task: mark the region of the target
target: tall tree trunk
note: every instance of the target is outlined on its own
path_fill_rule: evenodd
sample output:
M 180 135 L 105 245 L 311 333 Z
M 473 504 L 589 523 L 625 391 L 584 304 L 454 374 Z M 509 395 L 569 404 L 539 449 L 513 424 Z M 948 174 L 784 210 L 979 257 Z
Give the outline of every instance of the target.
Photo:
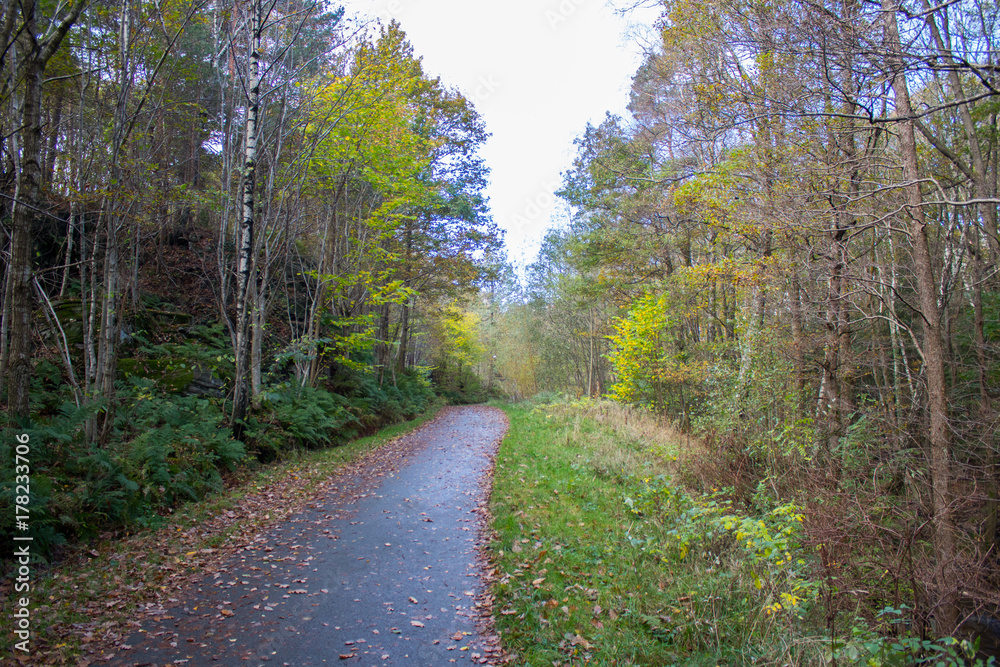
M 923 337 L 922 350 L 927 380 L 930 466 L 932 479 L 932 503 L 936 567 L 935 582 L 938 603 L 935 611 L 940 633 L 951 634 L 957 626 L 958 617 L 955 560 L 955 529 L 951 506 L 951 446 L 946 377 L 946 364 L 941 315 L 931 256 L 921 189 L 918 156 L 915 138 L 915 124 L 902 55 L 897 19 L 898 5 L 894 0 L 881 0 L 885 18 L 888 51 L 885 58 L 893 77 L 892 84 L 906 198 L 907 225 L 912 247 L 913 270 L 916 276 Z
M 807 403 L 805 390 L 806 382 L 805 339 L 801 298 L 802 288 L 797 277 L 792 277 L 789 294 L 790 322 L 792 337 L 792 349 L 794 398 L 793 411 L 795 421 L 800 422 L 804 418 Z
M 386 372 L 388 368 L 390 343 L 389 338 L 389 325 L 390 321 L 391 305 L 387 303 L 377 307 L 379 315 L 379 323 L 377 336 L 377 340 L 375 344 L 375 371 L 377 382 L 381 385 L 385 380 Z
M 250 380 L 251 396 L 256 406 L 262 388 L 262 360 L 264 331 L 267 311 L 265 295 L 262 285 L 252 284 L 253 294 L 252 298 L 254 304 L 251 316 L 251 342 L 250 365 Z
M 37 42 L 36 0 L 22 0 L 19 4 L 23 25 L 17 37 L 18 59 L 22 74 L 23 90 L 20 113 L 21 126 L 19 131 L 20 147 L 12 217 L 11 259 L 8 275 L 11 310 L 10 315 L 9 349 L 7 353 L 8 393 L 9 412 L 16 421 L 27 420 L 30 412 L 29 391 L 32 373 L 30 358 L 32 299 L 32 216 L 40 201 L 42 135 L 41 108 L 43 76 L 46 65 L 85 6 L 86 1 L 72 7 L 43 42 Z M 8 5 L 7 12 L 13 12 L 14 6 Z
M 120 11 L 120 53 L 117 100 L 113 124 L 110 173 L 110 181 L 116 184 L 116 190 L 105 196 L 101 222 L 105 225 L 105 246 L 100 333 L 97 358 L 95 388 L 107 402 L 94 432 L 102 444 L 107 443 L 113 429 L 115 410 L 114 400 L 117 371 L 117 357 L 121 323 L 121 312 L 124 302 L 122 291 L 122 270 L 123 250 L 121 242 L 122 230 L 130 199 L 124 192 L 127 171 L 123 164 L 123 153 L 127 150 L 126 141 L 130 128 L 129 105 L 133 88 L 134 64 L 132 50 L 134 31 L 131 0 L 123 0 Z M 124 248 L 125 259 L 129 257 L 129 248 Z
M 263 13 L 262 0 L 251 0 L 247 27 L 251 31 L 247 89 L 247 104 L 242 182 L 242 205 L 240 223 L 237 229 L 237 275 L 236 306 L 237 316 L 234 347 L 236 360 L 234 404 L 232 420 L 237 436 L 241 435 L 243 430 L 241 425 L 249 405 L 250 332 L 249 328 L 251 313 L 254 301 L 251 290 L 255 265 L 253 254 L 254 242 L 255 200 L 259 110 L 261 85 L 261 43 L 263 24 Z
M 410 313 L 412 306 L 412 299 L 408 299 L 401 304 L 400 327 L 400 342 L 396 357 L 395 370 L 397 375 L 405 370 L 410 337 Z M 411 286 L 413 237 L 412 223 L 407 220 L 404 232 L 404 249 L 405 247 L 403 270 L 405 272 L 404 287 L 408 288 Z
M 52 183 L 57 155 L 59 133 L 59 129 L 61 121 L 64 98 L 60 93 L 55 100 L 55 105 L 49 117 L 49 134 L 48 143 L 45 153 L 45 161 L 43 177 L 45 183 Z
M 401 374 L 407 367 L 407 358 L 410 342 L 410 323 L 412 304 L 412 300 L 408 299 L 407 301 L 401 304 L 400 323 L 400 339 L 395 366 L 397 375 Z
M 95 387 L 98 393 L 109 400 L 113 395 L 116 372 L 117 341 L 119 321 L 119 292 L 118 288 L 120 276 L 119 254 L 118 225 L 112 210 L 105 211 L 106 232 L 103 280 L 103 292 L 98 349 Z M 102 442 L 107 442 L 113 423 L 113 406 L 107 405 L 98 429 L 97 434 Z

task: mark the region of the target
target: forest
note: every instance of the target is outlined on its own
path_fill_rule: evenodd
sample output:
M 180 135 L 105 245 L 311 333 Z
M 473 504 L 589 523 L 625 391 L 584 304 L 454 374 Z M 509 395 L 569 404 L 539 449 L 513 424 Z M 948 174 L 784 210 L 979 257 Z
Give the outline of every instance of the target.
M 724 489 L 733 506 L 760 517 L 790 503 L 802 511 L 813 585 L 794 595 L 812 601 L 812 620 L 834 636 L 848 632 L 857 617 L 888 634 L 949 635 L 961 626 L 996 626 L 1000 586 L 997 576 L 998 451 L 996 389 L 1000 374 L 998 339 L 998 187 L 1000 176 L 997 4 L 988 2 L 666 0 L 649 53 L 633 80 L 628 114 L 585 128 L 559 194 L 571 211 L 563 225 L 550 230 L 523 287 L 484 331 L 494 344 L 504 388 L 515 397 L 558 391 L 635 405 L 699 439 L 682 476 L 704 494 Z
M 483 192 L 487 171 L 476 151 L 488 136 L 475 107 L 458 91 L 426 74 L 399 24 L 365 26 L 320 3 L 274 0 L 249 3 L 129 2 L 117 3 L 6 3 L 2 14 L 2 190 L 4 289 L 0 373 L 8 429 L 20 429 L 34 442 L 31 499 L 36 553 L 116 527 L 143 525 L 174 504 L 222 489 L 224 476 L 247 460 L 272 461 L 295 449 L 337 444 L 425 410 L 437 390 L 461 402 L 480 389 L 471 372 L 472 321 L 454 304 L 489 276 L 503 237 L 489 216 Z M 4 536 L 13 535 L 13 438 L 4 444 Z
M 782 612 L 833 637 L 852 632 L 937 639 L 968 631 L 1000 640 L 1000 581 L 997 577 L 1000 452 L 996 387 L 1000 381 L 1000 76 L 1000 7 L 989 1 L 663 0 L 644 62 L 633 78 L 628 113 L 582 129 L 559 193 L 568 215 L 548 231 L 537 259 L 521 272 L 510 264 L 484 193 L 490 173 L 478 153 L 489 133 L 469 98 L 424 70 L 399 23 L 366 27 L 326 5 L 300 0 L 121 0 L 117 3 L 25 0 L 0 6 L 0 211 L 4 276 L 0 360 L 5 427 L 33 438 L 32 525 L 40 551 L 57 556 L 62 545 L 126 527 L 153 525 L 166 509 L 217 490 L 248 460 L 270 462 L 297 450 L 331 446 L 424 411 L 439 396 L 452 402 L 565 398 L 585 411 L 612 401 L 685 436 L 674 479 L 686 496 L 646 483 L 647 514 L 668 496 L 710 552 L 723 532 L 754 536 L 752 516 L 788 528 L 789 516 L 801 524 L 801 562 Z M 6 542 L 14 532 L 13 438 L 4 437 L 0 529 Z M 708 509 L 719 499 L 748 522 Z

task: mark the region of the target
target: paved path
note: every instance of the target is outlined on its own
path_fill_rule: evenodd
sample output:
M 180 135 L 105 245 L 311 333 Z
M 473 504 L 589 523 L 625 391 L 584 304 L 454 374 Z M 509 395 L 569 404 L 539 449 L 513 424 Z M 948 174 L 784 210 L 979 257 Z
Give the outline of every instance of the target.
M 158 610 L 128 642 L 133 648 L 118 654 L 117 665 L 234 665 L 410 665 L 493 664 L 488 648 L 495 639 L 481 635 L 476 622 L 476 597 L 484 592 L 477 556 L 479 510 L 484 509 L 497 445 L 507 428 L 502 411 L 483 407 L 446 408 L 437 418 L 411 434 L 381 449 L 350 472 L 332 481 L 327 492 L 304 511 L 263 534 L 217 570 L 175 597 L 181 601 L 176 608 Z

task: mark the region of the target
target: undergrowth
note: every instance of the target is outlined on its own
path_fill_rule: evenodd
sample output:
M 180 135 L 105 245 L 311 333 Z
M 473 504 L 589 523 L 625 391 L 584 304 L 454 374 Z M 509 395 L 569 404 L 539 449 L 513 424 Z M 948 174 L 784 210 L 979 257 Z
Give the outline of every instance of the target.
M 825 626 L 825 583 L 814 543 L 806 539 L 807 509 L 787 501 L 760 502 L 753 510 L 733 503 L 732 488 L 690 490 L 675 481 L 686 477 L 684 463 L 707 455 L 699 446 L 646 414 L 605 402 L 556 400 L 505 407 L 512 425 L 498 456 L 492 506 L 497 537 L 492 548 L 500 577 L 494 586 L 496 623 L 506 647 L 521 664 L 540 665 L 934 665 L 976 664 L 974 642 L 912 636 L 904 623 L 905 609 L 885 607 L 874 624 L 861 619 L 830 637 Z
M 101 534 L 158 525 L 167 510 L 223 490 L 226 476 L 243 475 L 259 466 L 296 455 L 298 451 L 341 445 L 384 426 L 414 417 L 429 408 L 435 396 L 425 375 L 413 372 L 399 373 L 395 386 L 381 386 L 366 372 L 352 372 L 341 380 L 341 393 L 274 377 L 247 417 L 242 440 L 235 440 L 227 418 L 231 408 L 225 396 L 185 395 L 178 390 L 177 379 L 193 368 L 225 371 L 226 357 L 219 337 L 203 327 L 204 340 L 195 338 L 186 343 L 142 347 L 118 383 L 110 434 L 102 439 L 94 437 L 95 425 L 109 407 L 104 400 L 77 405 L 71 399 L 54 367 L 36 376 L 35 395 L 38 408 L 27 427 L 14 430 L 0 420 L 0 542 L 6 555 L 13 553 L 15 483 L 14 434 L 28 435 L 31 445 L 30 523 L 33 556 L 44 561 L 59 557 L 64 544 L 85 544 Z M 42 360 L 39 364 L 45 370 L 52 365 Z M 154 352 L 164 356 L 143 358 Z

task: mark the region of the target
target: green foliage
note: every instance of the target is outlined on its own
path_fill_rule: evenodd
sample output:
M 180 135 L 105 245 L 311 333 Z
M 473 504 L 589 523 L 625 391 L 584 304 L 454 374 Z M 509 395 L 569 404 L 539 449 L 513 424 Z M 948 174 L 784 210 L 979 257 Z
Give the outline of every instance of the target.
M 137 390 L 136 399 L 124 416 L 138 434 L 128 444 L 126 477 L 135 481 L 146 503 L 158 508 L 169 507 L 182 500 L 194 500 L 223 487 L 219 469 L 233 469 L 245 455 L 243 444 L 233 440 L 218 406 L 210 401 L 193 397 L 168 400 L 147 394 L 151 388 L 148 382 L 133 381 Z
M 39 555 L 51 554 L 52 548 L 71 539 L 90 539 L 102 530 L 152 521 L 155 514 L 186 500 L 197 499 L 222 488 L 221 470 L 234 468 L 244 457 L 243 445 L 232 438 L 218 404 L 202 398 L 172 396 L 159 389 L 153 381 L 135 378 L 119 387 L 122 403 L 117 414 L 115 435 L 105 447 L 88 441 L 86 434 L 87 422 L 104 408 L 98 401 L 79 408 L 67 402 L 53 418 L 37 422 L 26 431 L 31 439 L 32 492 L 31 503 L 31 527 Z M 13 480 L 10 455 L 4 458 L 0 507 L 10 501 Z M 2 528 L 4 537 L 12 535 L 13 510 L 5 513 Z
M 932 667 L 987 667 L 998 663 L 992 655 L 985 659 L 977 657 L 978 641 L 960 640 L 950 637 L 934 640 L 910 636 L 903 627 L 909 610 L 904 606 L 899 608 L 887 607 L 879 612 L 877 621 L 881 624 L 900 631 L 893 636 L 887 636 L 875 632 L 860 618 L 851 627 L 849 637 L 833 639 L 826 644 L 824 656 L 826 660 L 846 664 L 870 667 L 908 667 L 912 665 L 926 665 Z
M 223 324 L 217 323 L 212 325 L 195 325 L 184 329 L 184 337 L 181 341 L 151 344 L 146 341 L 139 347 L 138 352 L 151 360 L 144 363 L 136 363 L 136 367 L 140 368 L 152 362 L 156 371 L 177 373 L 190 372 L 196 367 L 209 371 L 222 378 L 231 379 L 235 370 L 231 341 Z M 128 375 L 133 374 L 128 367 L 121 369 Z
M 486 352 L 479 334 L 480 317 L 477 313 L 466 310 L 454 303 L 445 307 L 431 323 L 431 343 L 433 347 L 435 364 L 431 376 L 439 394 L 454 404 L 467 404 L 483 402 L 489 398 L 482 379 L 475 370 Z
M 177 396 L 163 382 L 134 375 L 117 387 L 119 400 L 113 434 L 106 446 L 94 445 L 87 437 L 88 422 L 105 408 L 100 401 L 78 407 L 66 402 L 53 416 L 36 421 L 27 431 L 32 444 L 31 528 L 39 556 L 70 540 L 89 539 L 107 529 L 156 523 L 158 514 L 183 503 L 223 490 L 222 474 L 245 463 L 247 448 L 264 462 L 282 458 L 298 448 L 312 449 L 343 444 L 382 425 L 411 418 L 427 410 L 433 399 L 433 390 L 424 372 L 410 369 L 398 375 L 395 384 L 379 385 L 370 372 L 344 369 L 338 392 L 287 382 L 267 387 L 255 411 L 248 418 L 245 444 L 233 439 L 220 399 Z M 171 355 L 167 361 L 183 358 L 225 369 L 229 361 L 221 349 L 202 347 L 196 342 L 147 346 L 147 367 L 163 361 L 156 353 Z M 7 541 L 13 535 L 15 479 L 10 448 L 14 438 L 5 438 L 0 476 L 0 539 Z M 48 374 L 36 374 L 36 382 L 42 382 Z M 219 330 L 205 329 L 207 336 Z
M 268 387 L 260 398 L 259 404 L 247 419 L 248 430 L 246 436 L 259 460 L 267 462 L 280 458 L 297 447 L 309 449 L 341 445 L 377 427 L 412 418 L 426 410 L 430 405 L 433 395 L 432 388 L 423 373 L 417 370 L 407 370 L 397 376 L 395 384 L 379 385 L 374 376 L 363 367 L 344 367 L 337 378 L 335 390 L 287 382 Z
M 790 640 L 785 640 L 798 618 L 765 613 L 766 593 L 755 587 L 751 574 L 769 569 L 764 559 L 743 565 L 739 559 L 747 553 L 736 545 L 734 530 L 727 530 L 721 520 L 730 514 L 720 498 L 698 498 L 669 487 L 666 475 L 673 463 L 653 456 L 639 443 L 615 433 L 621 422 L 601 424 L 549 400 L 540 407 L 507 407 L 512 426 L 500 449 L 491 510 L 499 538 L 493 548 L 501 576 L 493 591 L 496 597 L 496 622 L 508 650 L 514 651 L 523 664 L 579 664 L 692 665 L 743 664 L 774 659 Z M 786 518 L 768 517 L 772 538 Z
M 698 353 L 698 341 L 689 339 L 684 324 L 683 296 L 668 290 L 650 293 L 634 301 L 627 315 L 614 321 L 615 333 L 608 337 L 614 346 L 609 356 L 618 379 L 609 391 L 609 396 L 629 404 L 645 406 L 662 413 L 670 414 L 686 422 L 692 407 L 704 390 L 702 386 L 706 378 L 706 364 Z M 680 286 L 682 281 L 672 281 Z
M 361 375 L 362 380 L 359 385 L 364 402 L 365 417 L 369 422 L 376 421 L 388 423 L 412 418 L 427 409 L 434 396 L 434 391 L 426 369 L 413 368 L 396 375 L 394 383 L 377 384 L 372 374 L 366 373 Z
M 811 579 L 812 555 L 803 548 L 802 510 L 794 504 L 785 504 L 759 516 L 743 516 L 733 513 L 732 503 L 719 491 L 706 496 L 692 496 L 663 476 L 643 479 L 643 488 L 635 498 L 625 497 L 625 504 L 633 514 L 650 518 L 643 525 L 650 529 L 640 535 L 644 539 L 633 538 L 644 550 L 659 556 L 666 562 L 683 562 L 695 549 L 704 551 L 705 558 L 729 551 L 739 552 L 735 557 L 745 569 L 744 574 L 753 584 L 758 602 L 766 615 L 789 614 L 801 619 L 805 607 L 814 601 L 819 591 L 819 584 Z
M 676 461 L 651 454 L 651 438 L 636 440 L 631 436 L 640 416 L 569 402 L 552 395 L 506 409 L 512 426 L 500 449 L 491 509 L 498 538 L 492 549 L 501 576 L 495 587 L 497 624 L 506 645 L 525 664 L 581 664 L 692 665 L 743 664 L 895 666 L 920 665 L 951 666 L 994 664 L 975 659 L 975 641 L 914 637 L 909 608 L 883 609 L 872 622 L 860 618 L 836 625 L 836 634 L 830 637 L 825 596 L 829 594 L 815 544 L 808 539 L 806 513 L 797 503 L 761 500 L 751 512 L 731 501 L 731 488 L 700 494 L 683 488 L 672 474 Z M 682 455 L 680 441 L 672 449 Z
M 277 426 L 286 438 L 307 448 L 316 448 L 352 439 L 357 434 L 358 418 L 350 411 L 351 403 L 344 397 L 321 389 L 290 383 L 272 389 L 263 394 L 258 419 L 263 418 Z

